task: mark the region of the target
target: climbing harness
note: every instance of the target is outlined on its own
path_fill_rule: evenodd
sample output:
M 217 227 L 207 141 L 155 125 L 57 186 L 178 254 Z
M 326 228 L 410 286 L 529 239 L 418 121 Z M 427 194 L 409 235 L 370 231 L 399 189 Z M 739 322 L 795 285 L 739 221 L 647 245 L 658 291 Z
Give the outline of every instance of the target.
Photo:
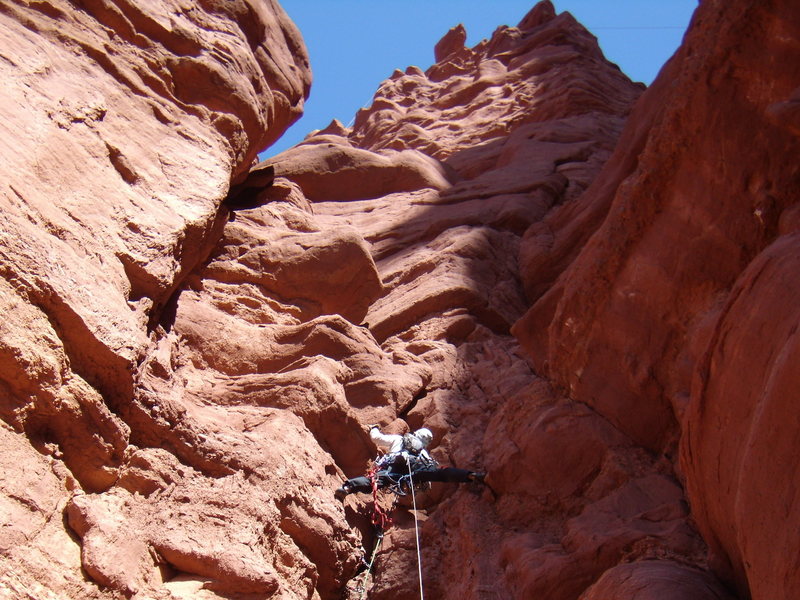
M 418 489 L 430 489 L 430 482 L 414 482 L 410 472 L 416 473 L 421 471 L 436 470 L 440 464 L 432 457 L 420 455 L 416 456 L 401 452 L 379 456 L 375 461 L 372 468 L 368 474 L 373 488 L 373 497 L 377 505 L 377 475 L 379 471 L 383 486 L 397 497 L 407 496 L 412 484 Z M 409 467 L 410 474 L 402 474 L 394 469 Z

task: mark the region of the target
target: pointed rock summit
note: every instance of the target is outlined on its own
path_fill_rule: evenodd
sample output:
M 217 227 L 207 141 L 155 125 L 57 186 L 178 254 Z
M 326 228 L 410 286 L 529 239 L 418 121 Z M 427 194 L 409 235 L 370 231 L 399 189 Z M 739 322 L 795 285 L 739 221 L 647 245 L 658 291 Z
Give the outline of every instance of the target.
M 464 50 L 467 37 L 467 32 L 462 23 L 455 27 L 451 28 L 435 46 L 434 51 L 435 61 L 439 63 L 451 55 Z
M 550 0 L 543 0 L 536 3 L 533 7 L 518 24 L 517 28 L 522 31 L 525 31 L 536 28 L 555 18 L 556 14 L 555 8 Z

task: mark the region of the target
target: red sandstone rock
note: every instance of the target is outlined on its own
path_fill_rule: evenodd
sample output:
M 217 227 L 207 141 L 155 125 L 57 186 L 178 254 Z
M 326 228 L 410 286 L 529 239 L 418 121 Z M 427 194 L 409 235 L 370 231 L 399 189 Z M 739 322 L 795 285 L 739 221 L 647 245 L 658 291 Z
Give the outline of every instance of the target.
M 707 351 L 698 362 L 686 423 L 682 460 L 686 471 L 688 492 L 696 505 L 697 518 L 709 540 L 715 564 L 722 574 L 735 580 L 742 590 L 750 589 L 754 598 L 791 598 L 796 573 L 791 560 L 782 560 L 796 550 L 798 542 L 791 533 L 796 527 L 797 516 L 792 509 L 794 483 L 800 475 L 796 455 L 797 418 L 792 399 L 800 376 L 796 367 L 799 351 L 795 334 L 800 316 L 793 300 L 797 291 L 797 235 L 789 234 L 781 236 L 758 255 L 739 277 L 724 306 L 720 307 L 713 331 L 707 338 Z
M 10 171 L 1 259 L 0 301 L 11 317 L 0 333 L 0 508 L 10 516 L 0 543 L 0 589 L 6 597 L 217 599 L 238 596 L 323 599 L 347 596 L 363 551 L 373 544 L 366 497 L 332 498 L 343 477 L 362 474 L 375 450 L 363 426 L 375 422 L 396 434 L 425 424 L 435 433 L 434 455 L 444 464 L 488 472 L 486 486 L 436 484 L 398 506 L 370 581 L 370 599 L 417 594 L 415 522 L 418 518 L 426 597 L 728 599 L 709 569 L 702 531 L 718 574 L 755 598 L 786 598 L 792 563 L 775 558 L 796 555 L 791 500 L 796 449 L 790 399 L 795 382 L 794 240 L 800 219 L 791 202 L 796 187 L 783 157 L 796 155 L 796 74 L 781 66 L 794 65 L 792 13 L 735 3 L 703 5 L 686 45 L 630 113 L 642 90 L 604 60 L 591 34 L 548 2 L 538 3 L 517 27 L 500 27 L 491 39 L 466 49 L 464 28 L 453 28 L 436 47 L 436 65 L 394 72 L 349 129 L 336 122 L 247 174 L 254 152 L 279 134 L 300 109 L 310 76 L 299 36 L 276 3 L 240 1 L 219 4 L 17 3 L 0 11 L 8 53 L 3 127 L 24 146 L 4 149 Z M 46 144 L 60 148 L 58 167 L 46 168 Z M 678 436 L 684 435 L 679 473 L 673 464 Z M 782 59 L 762 66 L 761 46 Z M 739 127 L 743 116 L 760 127 L 754 132 Z
M 276 175 L 287 178 L 297 184 L 309 200 L 316 201 L 332 200 L 337 201 L 367 199 L 385 195 L 392 192 L 411 191 L 425 188 L 444 189 L 450 186 L 443 166 L 429 156 L 413 150 L 389 151 L 379 154 L 341 144 L 325 143 L 315 143 L 313 139 L 283 153 L 270 162 L 275 168 Z
M 453 54 L 464 50 L 467 37 L 466 29 L 461 23 L 455 27 L 451 28 L 445 36 L 435 45 L 434 50 L 435 62 L 439 63 L 443 61 Z
M 798 80 L 796 46 L 779 41 L 799 39 L 797 7 L 785 1 L 768 8 L 742 2 L 702 4 L 682 47 L 634 110 L 615 154 L 580 201 L 553 213 L 527 232 L 522 246 L 522 270 L 529 296 L 537 302 L 514 329 L 538 367 L 571 397 L 588 403 L 639 442 L 673 456 L 680 436 L 681 462 L 694 517 L 710 546 L 714 569 L 745 598 L 791 598 L 798 584 L 793 563 L 784 559 L 798 553 L 797 539 L 792 535 L 792 482 L 798 478 L 795 417 L 789 405 L 795 380 L 793 335 L 798 319 L 792 300 L 794 289 L 796 174 L 789 158 L 799 151 L 792 115 Z
M 566 14 L 556 18 L 546 3 L 525 19 L 523 29 L 501 28 L 492 40 L 472 49 L 453 47 L 426 75 L 413 67 L 383 85 L 352 131 L 333 125 L 273 160 L 274 170 L 261 169 L 236 188 L 248 190 L 248 200 L 218 234 L 222 221 L 210 222 L 201 238 L 206 248 L 173 273 L 184 281 L 159 319 L 150 319 L 152 333 L 132 378 L 105 420 L 121 430 L 113 479 L 69 500 L 69 525 L 81 538 L 83 568 L 95 582 L 128 595 L 156 595 L 256 593 L 296 597 L 337 597 L 355 568 L 359 548 L 352 527 L 363 528 L 362 499 L 348 499 L 343 513 L 330 496 L 342 476 L 362 473 L 373 451 L 362 424 L 380 422 L 397 432 L 426 423 L 434 431 L 441 461 L 478 470 L 489 466 L 498 493 L 437 486 L 419 500 L 430 516 L 423 528 L 427 559 L 425 576 L 435 596 L 472 595 L 493 589 L 505 595 L 526 589 L 512 542 L 502 556 L 478 537 L 487 526 L 498 547 L 523 512 L 534 539 L 554 510 L 561 516 L 546 528 L 545 543 L 559 548 L 584 587 L 622 556 L 618 546 L 642 536 L 611 508 L 597 516 L 593 504 L 616 497 L 656 468 L 648 463 L 633 472 L 614 454 L 611 446 L 629 447 L 629 441 L 592 412 L 570 404 L 561 418 L 547 386 L 540 386 L 507 330 L 526 308 L 514 261 L 521 233 L 554 206 L 573 198 L 588 185 L 610 151 L 638 89 L 603 60 L 590 36 Z M 535 424 L 586 422 L 586 445 L 570 448 L 582 477 L 566 470 L 550 506 L 535 481 L 552 483 L 561 463 L 543 464 L 539 479 L 513 480 L 518 462 L 538 461 L 549 440 L 547 432 L 524 443 L 521 457 L 484 439 L 487 420 L 512 397 Z M 402 512 L 382 554 L 373 597 L 395 597 L 400 589 L 413 589 L 410 517 Z M 615 544 L 600 563 L 569 541 L 586 527 L 559 530 L 558 519 L 581 515 Z M 658 521 L 668 546 L 685 514 L 673 511 Z M 469 560 L 482 567 L 451 590 L 443 584 Z M 500 417 L 489 432 L 514 439 L 528 435 Z M 152 299 L 156 283 L 136 292 Z M 507 577 L 496 580 L 502 561 L 507 561 Z M 131 181 L 136 170 L 116 160 Z M 498 414 L 517 418 L 513 403 Z M 98 349 L 90 345 L 83 350 L 88 360 Z M 633 503 L 643 512 L 651 505 L 644 500 Z M 75 471 L 84 487 L 92 480 Z M 610 96 L 601 102 L 592 87 Z M 449 535 L 466 543 L 449 545 Z M 49 334 L 58 348 L 59 331 Z
M 668 561 L 642 561 L 621 565 L 608 571 L 580 597 L 580 600 L 602 600 L 608 598 L 647 600 L 726 600 L 731 597 L 720 587 L 719 583 L 705 573 Z
M 11 382 L 14 416 L 3 413 L 14 425 L 33 434 L 44 430 L 63 446 L 66 460 L 92 490 L 109 486 L 128 435 L 109 410 L 131 398 L 131 370 L 148 347 L 147 322 L 155 319 L 180 279 L 209 251 L 208 235 L 219 226 L 217 211 L 231 177 L 247 167 L 258 150 L 297 116 L 308 81 L 301 41 L 281 12 L 237 1 L 207 12 L 186 10 L 176 3 L 45 3 L 21 1 L 7 4 L 2 13 L 5 85 L 3 92 L 4 162 L 8 169 L 7 188 L 3 195 L 3 248 L 0 257 L 6 284 L 2 300 L 7 307 L 23 305 L 4 337 L 4 379 Z M 261 45 L 278 34 L 286 43 L 272 44 L 270 57 Z M 42 345 L 26 339 L 40 334 L 46 336 Z M 98 443 L 83 447 L 95 435 Z
M 308 443 L 306 460 L 327 466 L 323 488 L 303 495 L 329 499 L 340 467 L 346 476 L 362 473 L 373 450 L 359 423 L 380 422 L 398 432 L 425 423 L 435 432 L 439 458 L 450 465 L 488 469 L 503 502 L 494 510 L 492 497 L 437 486 L 419 500 L 431 515 L 422 533 L 427 549 L 426 575 L 435 597 L 475 594 L 493 588 L 502 593 L 525 589 L 510 566 L 508 578 L 488 582 L 502 560 L 490 545 L 450 544 L 449 536 L 474 537 L 476 529 L 459 530 L 446 515 L 455 514 L 472 523 L 489 523 L 499 544 L 518 513 L 534 524 L 553 511 L 535 481 L 551 482 L 564 463 L 542 464 L 541 479 L 513 482 L 514 470 L 546 449 L 548 437 L 532 439 L 521 457 L 482 446 L 488 416 L 512 397 L 531 404 L 531 420 L 546 423 L 552 418 L 551 394 L 540 386 L 507 331 L 525 308 L 513 260 L 521 233 L 551 207 L 572 197 L 587 185 L 608 154 L 629 106 L 623 100 L 594 113 L 595 101 L 581 92 L 585 76 L 630 102 L 639 92 L 593 51 L 587 63 L 570 48 L 590 43 L 585 33 L 568 15 L 537 24 L 518 36 L 504 28 L 507 66 L 483 47 L 466 53 L 477 77 L 500 77 L 511 88 L 509 97 L 479 114 L 494 80 L 454 95 L 461 82 L 445 77 L 446 65 L 436 66 L 425 96 L 415 97 L 414 87 L 382 87 L 370 112 L 383 111 L 382 121 L 368 119 L 350 131 L 334 125 L 275 158 L 276 190 L 255 195 L 268 205 L 237 212 L 206 266 L 196 271 L 176 302 L 175 317 L 158 353 L 143 372 L 136 401 L 124 418 L 143 433 L 138 443 L 149 445 L 159 441 L 196 469 L 228 478 L 239 471 L 260 473 L 268 487 L 282 486 L 259 457 L 269 450 L 247 435 L 248 424 L 275 410 L 297 416 L 299 425 L 321 444 Z M 619 467 L 611 478 L 600 467 L 609 448 L 630 443 L 592 413 L 576 407 L 578 420 L 587 422 L 587 445 L 575 448 L 574 466 L 585 470 L 582 477 L 566 469 L 555 502 L 576 515 L 656 467 L 646 464 L 635 474 Z M 414 144 L 389 150 L 364 146 L 365 127 L 391 121 L 389 108 L 409 105 L 423 97 L 435 98 L 425 109 L 439 121 L 460 102 L 464 131 L 433 156 Z M 414 587 L 409 516 L 399 512 L 397 526 L 381 553 L 372 596 L 389 598 Z M 591 551 L 576 552 L 569 531 L 548 534 L 554 544 L 573 544 L 564 554 L 585 586 L 621 557 L 624 544 L 647 535 L 604 515 L 588 522 L 616 544 L 599 564 Z M 317 591 L 326 598 L 346 582 L 350 555 L 316 550 Z M 551 77 L 563 83 L 560 108 L 543 102 L 540 114 L 525 108 L 533 88 Z M 663 544 L 685 548 L 684 513 L 677 509 L 664 517 Z M 326 509 L 320 515 L 330 538 L 348 548 L 345 519 Z M 441 586 L 469 560 L 483 564 L 482 571 L 450 591 Z M 325 278 L 330 288 L 306 285 L 337 264 L 352 265 L 352 274 Z M 321 539 L 309 543 L 305 525 L 285 529 L 300 548 L 320 548 Z M 188 569 L 223 582 L 229 577 L 200 563 Z M 364 504 L 357 498 L 346 500 L 346 515 L 355 527 L 363 523 L 352 510 Z M 557 33 L 566 39 L 564 52 L 551 64 L 554 49 L 549 43 Z M 363 236 L 375 261 L 351 257 L 364 255 L 352 231 Z M 402 155 L 421 157 L 408 166 L 392 167 Z M 524 45 L 525 59 L 514 60 L 515 40 Z M 346 298 L 363 298 L 366 315 Z M 293 482 L 309 481 L 309 475 L 294 470 Z M 297 505 L 301 515 L 312 510 L 307 500 Z M 298 246 L 326 251 L 297 254 Z M 588 498 L 585 487 L 601 473 Z M 635 505 L 646 513 L 648 500 Z M 381 284 L 369 283 L 377 272 Z M 480 117 L 470 123 L 462 115 Z
M 703 545 L 688 523 L 682 492 L 667 463 L 655 462 L 591 408 L 558 399 L 534 376 L 508 336 L 508 328 L 525 309 L 513 261 L 521 234 L 554 206 L 573 199 L 584 190 L 609 154 L 629 106 L 640 90 L 604 64 L 596 48 L 568 15 L 548 16 L 545 3 L 527 21 L 527 31 L 501 28 L 492 41 L 471 49 L 454 49 L 425 75 L 416 68 L 395 75 L 381 86 L 371 107 L 359 114 L 352 132 L 336 125 L 309 137 L 301 145 L 275 159 L 277 173 L 296 182 L 313 203 L 315 218 L 327 232 L 354 225 L 370 244 L 383 285 L 381 296 L 372 303 L 363 321 L 388 353 L 404 352 L 401 364 L 428 371 L 410 402 L 390 403 L 378 421 L 389 422 L 392 408 L 412 426 L 430 425 L 440 445 L 435 454 L 448 464 L 489 470 L 490 491 L 463 491 L 437 486 L 418 500 L 427 512 L 422 529 L 424 578 L 433 597 L 476 596 L 491 592 L 506 597 L 574 598 L 620 560 L 672 554 L 703 564 Z M 346 157 L 345 170 L 368 169 L 389 141 L 393 150 L 416 149 L 440 160 L 451 183 L 443 190 L 435 184 L 410 192 L 397 180 L 394 190 L 369 188 L 319 167 L 320 156 Z M 380 554 L 371 597 L 390 598 L 416 591 L 412 522 L 402 511 Z M 530 96 L 538 86 L 558 92 L 531 107 Z M 592 87 L 614 89 L 610 104 L 585 92 Z M 464 564 L 480 565 L 464 577 Z M 460 127 L 443 128 L 452 118 Z
M 0 195 L 2 222 L 0 303 L 6 316 L 0 337 L 0 416 L 16 433 L 3 436 L 2 454 L 10 460 L 2 501 L 12 519 L 3 518 L 3 551 L 0 560 L 0 596 L 15 598 L 111 598 L 96 583 L 131 589 L 151 579 L 152 561 L 131 547 L 127 564 L 101 536 L 85 540 L 82 565 L 95 579 L 93 584 L 81 571 L 81 549 L 61 517 L 72 493 L 88 491 L 87 498 L 114 485 L 127 464 L 131 439 L 141 436 L 121 416 L 134 395 L 136 366 L 157 347 L 149 336 L 172 292 L 215 243 L 223 222 L 218 209 L 233 178 L 249 169 L 255 155 L 298 117 L 310 82 L 307 61 L 299 34 L 276 3 L 235 1 L 198 6 L 180 2 L 32 2 L 21 0 L 5 3 L 0 11 L 2 147 L 5 186 Z M 117 515 L 117 528 L 128 538 L 140 525 Z M 24 451 L 20 434 L 31 440 Z

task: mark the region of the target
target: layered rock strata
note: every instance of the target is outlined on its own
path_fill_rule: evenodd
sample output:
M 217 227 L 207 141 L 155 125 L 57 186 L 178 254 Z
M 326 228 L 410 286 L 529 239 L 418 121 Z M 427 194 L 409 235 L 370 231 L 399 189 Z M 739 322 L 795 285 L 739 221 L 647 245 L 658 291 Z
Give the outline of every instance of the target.
M 132 399 L 140 394 L 137 370 L 158 348 L 158 323 L 172 295 L 218 240 L 224 220 L 218 210 L 233 179 L 248 171 L 257 152 L 299 116 L 311 77 L 302 39 L 277 3 L 240 0 L 217 2 L 84 0 L 79 2 L 14 0 L 0 5 L 0 126 L 4 176 L 0 199 L 0 302 L 5 317 L 0 332 L 0 414 L 2 435 L 0 593 L 4 598 L 94 598 L 130 594 L 170 577 L 170 564 L 206 562 L 193 570 L 223 581 L 239 555 L 259 566 L 246 566 L 260 584 L 273 587 L 257 544 L 245 547 L 244 538 L 218 556 L 213 548 L 198 549 L 191 515 L 208 511 L 226 525 L 227 515 L 212 504 L 227 493 L 211 472 L 198 472 L 146 441 L 154 437 L 130 417 Z M 185 506 L 165 491 L 167 484 L 193 499 Z M 266 535 L 249 523 L 256 541 Z M 131 519 L 140 513 L 151 526 Z M 208 493 L 186 492 L 193 486 Z

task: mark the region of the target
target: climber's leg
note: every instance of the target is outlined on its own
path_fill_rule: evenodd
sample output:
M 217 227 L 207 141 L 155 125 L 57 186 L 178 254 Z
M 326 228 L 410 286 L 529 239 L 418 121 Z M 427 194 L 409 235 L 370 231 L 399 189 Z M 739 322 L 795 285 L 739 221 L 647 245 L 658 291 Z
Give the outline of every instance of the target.
M 344 499 L 348 494 L 355 493 L 370 493 L 372 490 L 372 486 L 369 478 L 365 476 L 353 478 L 348 480 L 339 488 L 335 492 L 335 497 L 340 500 Z
M 414 473 L 413 477 L 416 481 L 445 482 L 455 483 L 478 482 L 483 482 L 484 474 L 477 472 L 452 467 L 448 467 L 429 471 L 419 471 Z

